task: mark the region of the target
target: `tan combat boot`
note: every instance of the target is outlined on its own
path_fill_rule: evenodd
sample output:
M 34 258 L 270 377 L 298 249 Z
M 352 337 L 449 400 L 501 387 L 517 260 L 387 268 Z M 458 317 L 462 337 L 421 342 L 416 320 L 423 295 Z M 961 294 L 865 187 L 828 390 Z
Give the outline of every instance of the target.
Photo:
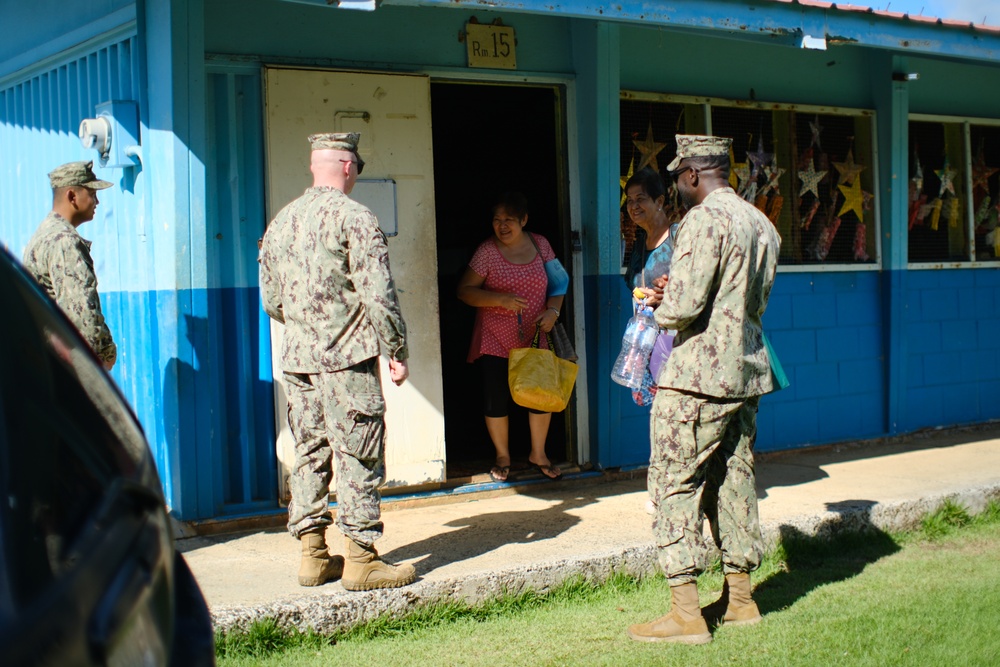
M 298 577 L 298 581 L 301 586 L 317 586 L 340 577 L 344 570 L 344 559 L 341 555 L 330 556 L 325 540 L 325 530 L 303 533 L 300 537 L 302 545 L 302 557 Z
M 719 599 L 702 610 L 703 615 L 707 622 L 715 625 L 723 623 L 732 626 L 752 625 L 760 622 L 762 617 L 756 604 L 751 597 L 750 575 L 746 573 L 727 573 L 722 593 Z
M 345 542 L 347 546 L 347 557 L 342 582 L 345 589 L 355 591 L 401 587 L 414 581 L 416 574 L 414 567 L 408 564 L 392 565 L 380 559 L 374 546 L 367 546 L 356 543 L 349 537 L 345 536 Z
M 671 587 L 671 612 L 667 615 L 648 623 L 630 626 L 627 632 L 630 639 L 646 642 L 670 642 L 697 645 L 711 643 L 712 637 L 704 618 L 702 617 L 696 583 Z

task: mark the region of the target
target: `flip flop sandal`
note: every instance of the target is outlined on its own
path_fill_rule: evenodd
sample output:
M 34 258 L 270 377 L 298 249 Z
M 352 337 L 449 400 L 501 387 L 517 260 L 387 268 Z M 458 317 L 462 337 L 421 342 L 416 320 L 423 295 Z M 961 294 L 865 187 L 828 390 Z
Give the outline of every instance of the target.
M 495 466 L 489 471 L 489 475 L 494 482 L 500 483 L 504 483 L 508 481 L 510 466 Z
M 531 463 L 531 466 L 544 476 L 548 480 L 556 481 L 562 478 L 562 472 L 557 466 L 551 465 L 540 465 Z

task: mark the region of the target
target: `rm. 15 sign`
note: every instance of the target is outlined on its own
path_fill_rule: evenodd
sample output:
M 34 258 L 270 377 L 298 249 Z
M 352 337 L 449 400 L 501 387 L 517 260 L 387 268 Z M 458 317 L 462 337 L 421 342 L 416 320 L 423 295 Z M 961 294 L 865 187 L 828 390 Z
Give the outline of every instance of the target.
M 512 27 L 489 24 L 468 23 L 465 27 L 469 67 L 505 69 L 516 69 L 515 35 Z

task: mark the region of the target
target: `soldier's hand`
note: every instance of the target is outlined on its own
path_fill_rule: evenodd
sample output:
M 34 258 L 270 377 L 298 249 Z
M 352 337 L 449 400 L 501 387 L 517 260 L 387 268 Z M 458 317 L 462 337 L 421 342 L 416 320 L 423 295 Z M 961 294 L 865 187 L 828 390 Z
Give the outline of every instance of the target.
M 401 361 L 389 360 L 390 377 L 397 386 L 401 385 L 407 378 L 409 374 L 408 366 L 405 360 Z

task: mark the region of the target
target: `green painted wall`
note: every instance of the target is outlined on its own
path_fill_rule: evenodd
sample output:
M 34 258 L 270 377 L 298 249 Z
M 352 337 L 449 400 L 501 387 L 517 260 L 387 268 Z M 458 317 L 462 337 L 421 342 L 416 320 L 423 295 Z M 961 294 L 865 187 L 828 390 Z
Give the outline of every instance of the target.
M 466 68 L 467 46 L 458 39 L 466 23 L 474 16 L 483 24 L 498 18 L 516 30 L 518 71 L 566 74 L 573 72 L 570 19 L 483 11 L 447 10 L 382 7 L 373 12 L 354 11 L 268 0 L 215 0 L 206 3 L 206 49 L 208 53 L 234 54 L 286 59 L 332 60 L 339 67 L 355 65 L 367 69 L 405 70 L 437 68 Z

